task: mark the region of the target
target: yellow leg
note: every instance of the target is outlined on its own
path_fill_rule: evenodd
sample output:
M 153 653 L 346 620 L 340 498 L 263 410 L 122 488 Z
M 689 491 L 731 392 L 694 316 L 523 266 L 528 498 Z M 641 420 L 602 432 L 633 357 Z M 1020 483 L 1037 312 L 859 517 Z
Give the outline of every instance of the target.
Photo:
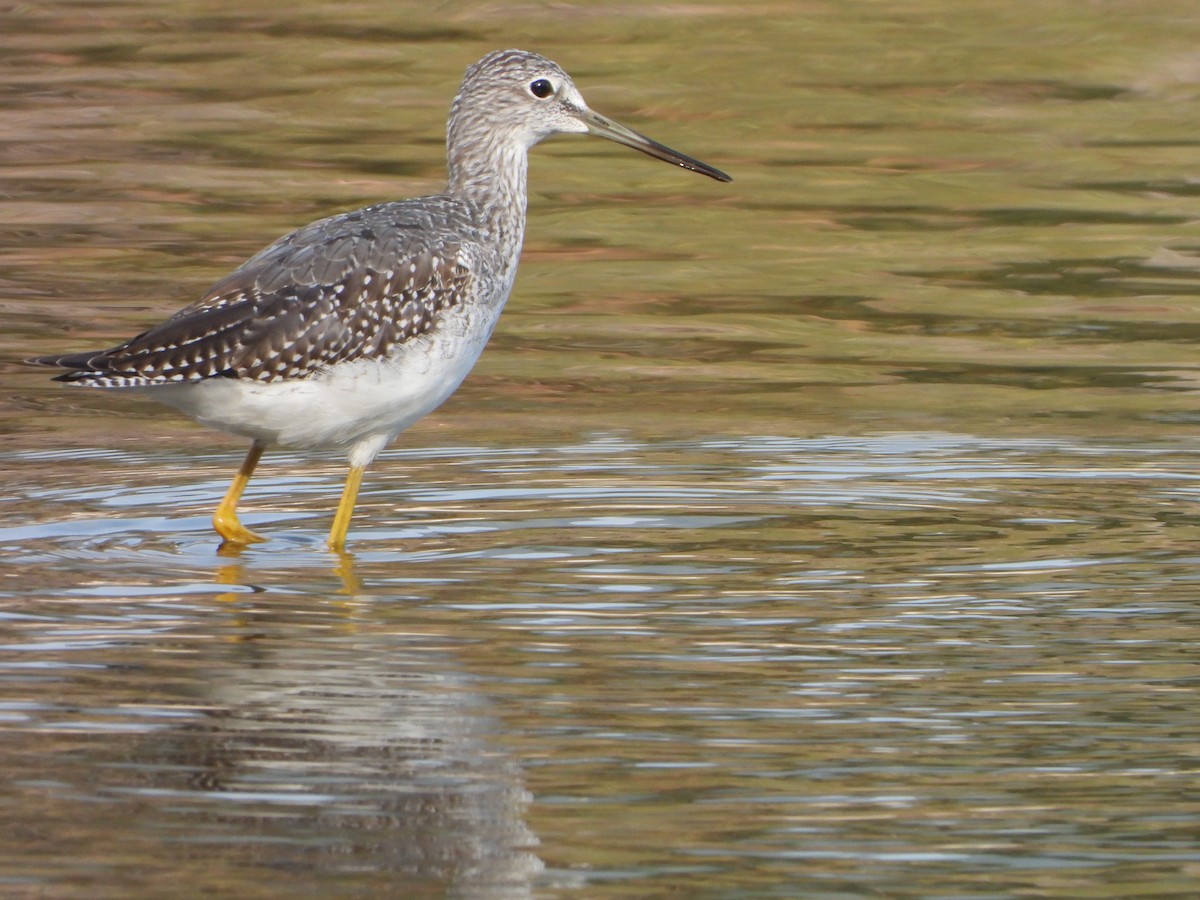
M 246 544 L 266 539 L 244 527 L 238 518 L 236 510 L 239 501 L 258 463 L 265 448 L 262 444 L 255 442 L 251 447 L 244 461 L 224 498 L 214 514 L 213 523 L 215 529 L 226 542 L 234 544 Z
M 331 529 L 329 539 L 329 546 L 336 552 L 344 552 L 346 537 L 366 466 L 352 466 L 349 470 L 344 489 Z

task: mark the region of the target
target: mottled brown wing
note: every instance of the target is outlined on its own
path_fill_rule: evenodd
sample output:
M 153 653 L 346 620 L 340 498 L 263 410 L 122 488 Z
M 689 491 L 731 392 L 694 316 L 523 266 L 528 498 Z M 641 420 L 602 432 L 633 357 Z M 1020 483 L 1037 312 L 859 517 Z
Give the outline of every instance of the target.
M 460 261 L 455 243 L 432 241 L 427 229 L 393 220 L 372 222 L 361 215 L 350 214 L 315 223 L 280 240 L 213 287 L 201 301 L 184 309 L 164 323 L 109 351 L 42 359 L 37 362 L 75 369 L 60 379 L 102 386 L 130 386 L 198 381 L 216 376 L 267 382 L 305 378 L 336 362 L 388 356 L 399 345 L 432 329 L 438 314 L 459 301 L 469 289 L 470 272 Z

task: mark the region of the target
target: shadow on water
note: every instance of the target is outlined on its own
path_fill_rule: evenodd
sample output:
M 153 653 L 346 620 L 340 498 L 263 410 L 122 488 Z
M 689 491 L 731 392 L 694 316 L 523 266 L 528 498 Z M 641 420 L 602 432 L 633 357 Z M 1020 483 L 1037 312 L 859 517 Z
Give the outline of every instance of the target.
M 1179 247 L 1173 253 L 1174 265 L 1157 264 L 1149 260 L 1121 258 L 1080 258 L 1014 262 L 978 270 L 918 270 L 899 273 L 934 283 L 984 287 L 1004 291 L 1015 291 L 1034 296 L 1046 294 L 1080 298 L 1086 301 L 1114 298 L 1140 299 L 1148 303 L 1151 297 L 1200 296 L 1200 258 L 1184 256 Z M 1123 321 L 1118 325 L 1090 318 L 1097 329 L 1119 327 L 1123 330 L 1132 329 L 1132 339 L 1174 339 L 1195 342 L 1199 336 L 1194 323 L 1176 322 L 1134 323 Z
M 792 197 L 773 197 L 762 208 L 788 211 L 826 217 L 842 226 L 862 231 L 971 231 L 983 228 L 1026 227 L 1035 228 L 1049 228 L 1072 225 L 1140 225 L 1163 226 L 1188 224 L 1192 218 L 1184 215 L 1133 213 L 1114 210 L 1058 208 L 1054 207 L 1004 208 L 941 207 L 916 204 L 898 204 L 892 205 L 861 203 L 850 205 L 816 205 L 804 202 L 792 202 Z

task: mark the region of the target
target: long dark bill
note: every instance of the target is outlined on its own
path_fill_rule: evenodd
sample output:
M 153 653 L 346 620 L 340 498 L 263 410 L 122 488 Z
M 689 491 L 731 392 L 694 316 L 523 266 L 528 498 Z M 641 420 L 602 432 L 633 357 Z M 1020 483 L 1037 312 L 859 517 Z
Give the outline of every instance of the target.
M 586 125 L 590 134 L 608 139 L 656 158 L 707 176 L 722 182 L 732 182 L 731 176 L 711 166 L 678 152 L 589 109 L 580 111 L 580 118 Z

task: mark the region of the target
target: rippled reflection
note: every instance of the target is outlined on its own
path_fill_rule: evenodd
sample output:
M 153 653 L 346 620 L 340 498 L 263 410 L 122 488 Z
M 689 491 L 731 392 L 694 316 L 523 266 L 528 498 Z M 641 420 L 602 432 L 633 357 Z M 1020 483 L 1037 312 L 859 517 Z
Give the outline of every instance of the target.
M 6 755 L 16 793 L 30 820 L 70 832 L 81 802 L 103 810 L 109 828 L 76 832 L 68 854 L 29 868 L 39 849 L 31 834 L 12 834 L 11 854 L 19 854 L 28 879 L 82 884 L 114 877 L 147 892 L 168 891 L 188 869 L 202 885 L 237 884 L 247 871 L 278 872 L 284 884 L 325 878 L 367 885 L 385 877 L 416 890 L 439 887 L 468 896 L 528 896 L 542 864 L 535 854 L 537 840 L 523 820 L 529 800 L 520 767 L 494 743 L 496 724 L 488 702 L 442 640 L 373 625 L 355 598 L 334 599 L 301 612 L 276 595 L 270 603 L 237 563 L 223 563 L 214 580 L 233 589 L 223 594 L 185 590 L 176 598 L 131 599 L 129 586 L 109 586 L 108 601 L 92 607 L 79 595 L 68 608 L 47 597 L 37 617 L 9 616 L 4 677 L 11 687 L 26 682 L 29 700 L 2 704 L 14 740 Z M 171 863 L 145 858 L 158 845 Z M 78 782 L 80 757 L 87 759 L 87 782 Z M 140 859 L 135 875 L 125 860 Z
M 1034 440 L 1017 443 L 959 435 L 899 434 L 867 438 L 732 438 L 674 445 L 607 438 L 555 448 L 447 449 L 390 456 L 365 512 L 358 555 L 338 557 L 323 548 L 325 510 L 276 522 L 277 538 L 233 556 L 215 553 L 193 467 L 152 488 L 90 494 L 68 483 L 35 498 L 44 522 L 2 534 L 13 562 L 44 586 L 4 616 L 7 727 L 14 796 L 55 835 L 81 821 L 70 867 L 41 856 L 29 834 L 11 844 L 28 878 L 87 882 L 89 867 L 124 872 L 137 859 L 136 882 L 149 892 L 193 865 L 202 884 L 242 883 L 249 873 L 282 872 L 284 881 L 333 878 L 370 886 L 378 876 L 483 896 L 524 896 L 540 885 L 601 885 L 647 859 L 649 884 L 674 878 L 739 882 L 744 865 L 787 880 L 837 878 L 863 892 L 879 884 L 862 866 L 930 865 L 929 883 L 960 884 L 967 869 L 1053 890 L 1063 882 L 1039 875 L 1149 824 L 1186 794 L 1188 740 L 1180 731 L 1179 678 L 1194 669 L 1185 646 L 1200 624 L 1191 610 L 1197 476 L 1181 448 Z M 285 507 L 338 482 L 337 465 L 298 483 L 289 469 L 313 470 L 304 460 L 287 460 L 259 485 L 259 508 Z M 96 459 L 121 484 L 151 462 L 143 455 Z M 59 454 L 30 453 L 7 460 L 31 479 Z M 184 861 L 168 866 L 145 862 L 158 846 L 178 847 Z M 1089 827 L 1062 829 L 1076 809 L 1089 811 Z M 1168 865 L 1166 844 L 1136 851 Z M 106 809 L 103 832 L 78 810 Z M 53 509 L 79 514 L 56 534 Z M 212 459 L 211 493 L 219 496 L 221 460 Z

